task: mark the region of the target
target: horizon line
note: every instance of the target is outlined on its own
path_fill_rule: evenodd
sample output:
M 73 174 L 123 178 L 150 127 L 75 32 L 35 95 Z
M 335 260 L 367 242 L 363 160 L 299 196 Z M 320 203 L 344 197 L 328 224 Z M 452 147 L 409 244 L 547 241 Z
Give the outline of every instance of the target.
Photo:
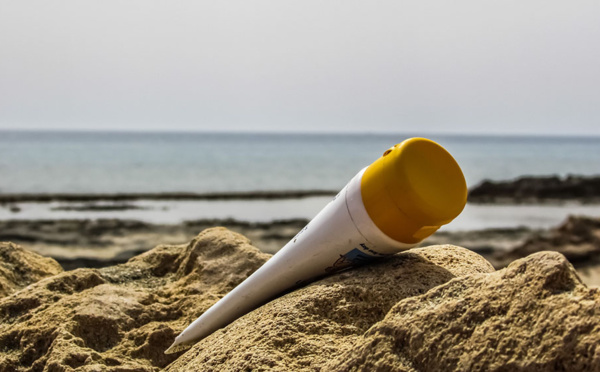
M 318 131 L 314 130 L 303 131 L 299 130 L 225 130 L 199 129 L 179 128 L 159 129 L 155 128 L 147 129 L 129 129 L 111 128 L 107 129 L 99 128 L 0 128 L 0 132 L 49 133 L 97 133 L 148 134 L 231 134 L 288 135 L 323 135 L 327 136 L 336 135 L 397 135 L 422 136 L 444 136 L 451 137 L 455 136 L 468 137 L 520 137 L 543 138 L 587 138 L 592 137 L 600 139 L 600 133 L 542 133 L 504 133 L 462 132 L 424 131 L 420 132 L 416 131 L 365 131 L 349 130 L 345 131 L 335 130 Z

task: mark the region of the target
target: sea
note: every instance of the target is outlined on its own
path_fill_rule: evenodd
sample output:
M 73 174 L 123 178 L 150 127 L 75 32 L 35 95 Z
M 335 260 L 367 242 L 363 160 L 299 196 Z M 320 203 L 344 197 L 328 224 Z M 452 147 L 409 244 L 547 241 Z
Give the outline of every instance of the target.
M 339 190 L 361 169 L 379 157 L 386 149 L 410 137 L 421 136 L 432 139 L 446 148 L 461 166 L 469 188 L 485 180 L 507 180 L 526 175 L 600 175 L 600 137 L 435 135 L 414 133 L 360 134 L 240 133 L 194 132 L 150 132 L 0 131 L 0 194 L 33 194 L 154 193 L 177 192 L 207 193 L 306 190 Z M 178 223 L 182 221 L 210 218 L 230 218 L 248 221 L 267 221 L 276 219 L 311 218 L 327 203 L 330 197 L 316 196 L 301 199 L 255 200 L 135 201 L 136 209 L 116 211 L 95 211 L 65 210 L 60 203 L 21 203 L 18 208 L 8 205 L 0 206 L 0 219 L 130 218 L 159 223 Z M 473 229 L 516 226 L 545 227 L 558 223 L 569 214 L 600 215 L 600 208 L 595 205 L 511 206 L 469 205 L 463 214 L 452 223 L 451 229 Z

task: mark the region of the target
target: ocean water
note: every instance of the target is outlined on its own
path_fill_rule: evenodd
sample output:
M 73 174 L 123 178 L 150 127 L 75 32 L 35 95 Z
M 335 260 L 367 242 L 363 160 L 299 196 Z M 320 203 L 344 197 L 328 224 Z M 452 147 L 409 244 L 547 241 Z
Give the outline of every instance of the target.
M 230 134 L 218 133 L 12 132 L 0 132 L 0 193 L 23 193 L 218 192 L 286 190 L 341 189 L 352 176 L 376 159 L 389 147 L 415 135 L 401 134 L 372 135 L 336 134 Z M 600 138 L 444 136 L 427 136 L 448 148 L 461 166 L 470 187 L 485 179 L 504 180 L 526 175 L 600 174 Z M 187 220 L 231 218 L 247 221 L 270 221 L 275 219 L 312 218 L 329 201 L 330 197 L 312 197 L 303 199 L 261 200 L 173 201 L 141 200 L 127 203 L 138 208 L 119 211 L 65 210 L 65 203 L 20 203 L 16 209 L 14 205 L 0 205 L 0 220 L 116 218 L 133 219 L 156 223 L 179 223 Z M 442 230 L 466 230 L 503 227 L 527 226 L 533 228 L 553 227 L 572 213 L 600 217 L 600 205 L 585 206 L 565 204 L 532 206 L 468 205 L 460 216 Z M 111 202 L 99 202 L 95 204 L 116 204 Z
M 226 192 L 230 191 L 340 189 L 354 174 L 380 156 L 389 147 L 417 134 L 278 134 L 70 132 L 44 132 L 0 131 L 0 193 L 54 193 L 183 192 Z M 442 145 L 456 158 L 462 168 L 469 186 L 473 186 L 485 179 L 501 180 L 526 175 L 600 174 L 600 137 L 517 137 L 438 135 L 428 136 Z

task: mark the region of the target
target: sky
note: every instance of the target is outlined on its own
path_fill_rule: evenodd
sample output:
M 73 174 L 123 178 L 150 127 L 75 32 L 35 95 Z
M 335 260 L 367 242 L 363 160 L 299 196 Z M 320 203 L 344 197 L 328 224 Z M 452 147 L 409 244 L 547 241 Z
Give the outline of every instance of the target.
M 100 1 L 24 1 L 0 0 L 0 129 L 153 130 L 235 131 L 464 133 L 473 134 L 600 135 L 600 1 L 485 1 L 481 0 L 457 1 L 322 1 L 305 0 L 209 1 L 104 0 Z

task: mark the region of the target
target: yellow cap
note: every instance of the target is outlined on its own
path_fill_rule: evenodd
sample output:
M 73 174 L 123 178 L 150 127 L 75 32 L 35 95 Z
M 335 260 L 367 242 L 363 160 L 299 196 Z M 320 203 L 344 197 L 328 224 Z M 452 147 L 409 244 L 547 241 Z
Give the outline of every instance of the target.
M 467 188 L 463 173 L 454 158 L 439 144 L 424 138 L 411 138 L 389 149 L 377 160 L 366 169 L 361 181 L 361 194 L 364 205 L 370 217 L 379 229 L 394 240 L 407 244 L 417 243 L 433 233 L 443 225 L 450 222 L 461 213 L 467 201 Z

